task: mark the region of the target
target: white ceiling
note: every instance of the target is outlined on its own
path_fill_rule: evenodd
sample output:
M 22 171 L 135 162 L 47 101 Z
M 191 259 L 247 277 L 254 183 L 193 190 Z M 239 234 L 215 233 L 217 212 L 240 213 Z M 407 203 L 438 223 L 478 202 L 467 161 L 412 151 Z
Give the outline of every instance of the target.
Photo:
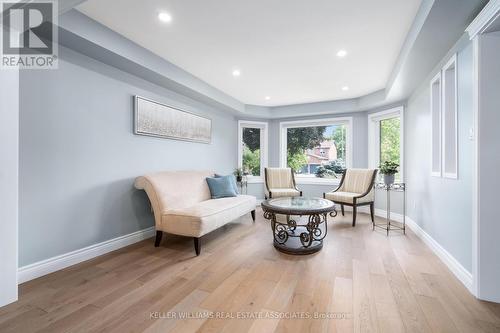
M 275 106 L 359 97 L 384 88 L 422 0 L 203 0 L 150 0 L 146 1 L 128 0 L 88 0 L 77 8 L 83 13 L 187 71 L 245 104 Z M 157 17 L 160 11 L 166 11 L 172 15 L 172 23 L 160 22 Z M 338 58 L 335 53 L 344 48 L 349 54 L 343 58 Z M 232 74 L 233 69 L 240 69 L 241 75 L 235 79 Z M 342 91 L 342 86 L 349 86 L 349 91 Z M 272 97 L 268 102 L 266 96 Z

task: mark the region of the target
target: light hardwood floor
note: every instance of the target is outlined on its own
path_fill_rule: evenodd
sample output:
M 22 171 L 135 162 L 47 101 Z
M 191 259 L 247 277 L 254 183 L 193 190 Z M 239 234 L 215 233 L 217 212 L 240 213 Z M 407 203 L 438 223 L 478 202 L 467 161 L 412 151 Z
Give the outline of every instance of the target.
M 410 230 L 405 237 L 395 232 L 388 237 L 382 232 L 372 231 L 368 216 L 361 213 L 357 227 L 351 228 L 351 214 L 331 219 L 324 247 L 319 253 L 307 256 L 292 256 L 281 254 L 273 248 L 270 226 L 258 209 L 256 223 L 252 223 L 249 215 L 203 238 L 201 256 L 195 257 L 191 239 L 166 235 L 159 248 L 154 248 L 152 239 L 20 285 L 20 301 L 0 309 L 0 332 L 260 332 L 500 332 L 500 310 L 499 305 L 476 300 L 438 259 Z M 166 318 L 190 313 L 191 318 Z M 331 317 L 326 319 L 315 319 L 314 315 Z M 244 318 L 224 319 L 231 316 Z

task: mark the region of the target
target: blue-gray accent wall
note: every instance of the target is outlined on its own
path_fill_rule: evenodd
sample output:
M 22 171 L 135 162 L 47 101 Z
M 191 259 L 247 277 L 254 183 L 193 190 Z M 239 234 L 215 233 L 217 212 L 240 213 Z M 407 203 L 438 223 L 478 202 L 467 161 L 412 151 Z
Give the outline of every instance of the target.
M 406 167 L 406 175 L 408 186 L 408 195 L 407 199 L 408 209 L 407 215 L 454 257 L 471 273 L 472 267 L 472 209 L 473 142 L 469 138 L 469 130 L 473 125 L 473 93 L 472 84 L 473 80 L 472 45 L 465 35 L 450 52 L 437 66 L 435 70 L 429 74 L 428 78 L 416 92 L 408 100 L 405 120 L 407 124 L 405 135 Z M 458 179 L 448 179 L 431 176 L 431 134 L 430 91 L 429 84 L 430 78 L 435 75 L 455 51 L 457 53 L 458 95 Z
M 20 177 L 19 266 L 23 266 L 153 226 L 153 219 L 145 193 L 134 189 L 133 182 L 135 177 L 151 172 L 162 170 L 209 169 L 222 173 L 230 173 L 236 166 L 237 122 L 232 114 L 218 110 L 121 71 L 61 46 L 58 70 L 36 70 L 22 71 L 20 75 Z M 212 144 L 204 144 L 133 135 L 133 98 L 136 94 L 206 116 L 213 120 Z

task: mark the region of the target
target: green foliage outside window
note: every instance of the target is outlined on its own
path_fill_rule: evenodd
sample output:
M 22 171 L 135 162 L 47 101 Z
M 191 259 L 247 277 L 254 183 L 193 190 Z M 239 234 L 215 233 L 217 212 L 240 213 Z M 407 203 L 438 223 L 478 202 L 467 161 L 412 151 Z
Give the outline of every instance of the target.
M 260 176 L 260 150 L 258 149 L 251 151 L 248 147 L 244 146 L 243 149 L 243 168 L 245 171 L 249 171 L 250 174 L 254 176 Z
M 242 133 L 243 137 L 243 160 L 242 162 L 243 170 L 251 175 L 256 176 L 261 176 L 261 168 L 260 164 L 261 160 L 260 151 L 260 142 L 261 128 L 244 128 Z
M 388 161 L 394 162 L 399 164 L 400 160 L 400 118 L 398 117 L 387 119 L 380 121 L 380 162 L 382 163 Z
M 337 150 L 337 158 L 342 160 L 345 161 L 346 159 L 346 130 L 345 125 L 340 125 L 342 126 L 337 126 L 331 137 L 331 138 L 334 142 Z
M 288 154 L 295 155 L 293 154 L 302 153 L 307 149 L 312 149 L 317 146 L 319 146 L 324 139 L 325 126 L 319 126 L 317 127 L 311 127 L 289 128 L 287 130 L 287 142 Z
M 325 140 L 324 135 L 326 128 L 325 126 L 319 126 L 315 127 L 287 128 L 287 163 L 288 167 L 292 168 L 295 172 L 299 172 L 308 162 L 304 151 L 318 146 Z
M 380 163 L 386 170 L 380 170 L 382 175 L 385 171 L 390 173 L 386 174 L 396 174 L 396 179 L 400 180 L 400 174 L 395 170 L 400 164 L 400 117 L 393 117 L 395 118 L 385 119 L 380 121 Z
M 256 151 L 254 150 L 260 149 L 260 133 L 261 129 L 259 128 L 244 128 L 243 131 L 243 139 L 244 145 L 250 149 L 252 151 Z
M 296 173 L 298 173 L 306 164 L 307 166 L 307 157 L 304 152 L 297 152 L 299 153 L 292 154 L 288 154 L 287 157 L 287 165 Z

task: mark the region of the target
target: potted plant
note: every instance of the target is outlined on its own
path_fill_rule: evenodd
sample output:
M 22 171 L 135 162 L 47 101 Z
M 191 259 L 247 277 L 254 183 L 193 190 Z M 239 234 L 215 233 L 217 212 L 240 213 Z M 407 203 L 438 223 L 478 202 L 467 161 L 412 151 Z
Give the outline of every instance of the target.
M 379 169 L 380 167 L 380 173 L 384 175 L 384 181 L 386 185 L 390 185 L 394 183 L 395 178 L 395 174 L 398 172 L 399 164 L 396 163 L 391 161 L 384 161 L 384 162 L 380 164 Z
M 237 182 L 241 182 L 242 180 L 243 175 L 244 173 L 242 168 L 238 168 L 236 169 L 235 169 L 234 173 L 233 173 L 236 178 Z

